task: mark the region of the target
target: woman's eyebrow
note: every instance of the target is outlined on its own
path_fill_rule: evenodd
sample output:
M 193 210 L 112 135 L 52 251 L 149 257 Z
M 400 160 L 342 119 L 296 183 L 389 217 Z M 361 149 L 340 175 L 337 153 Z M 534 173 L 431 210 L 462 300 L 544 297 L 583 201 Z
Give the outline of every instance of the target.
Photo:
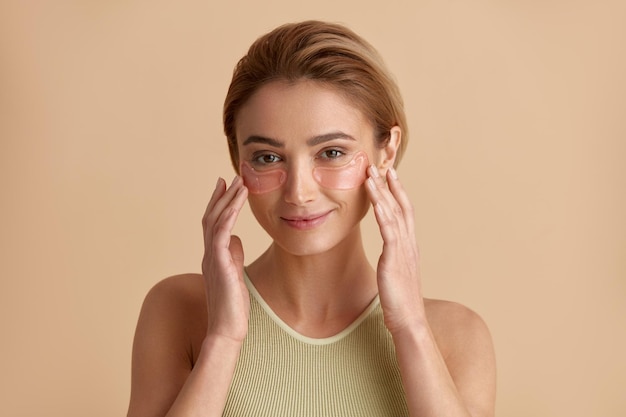
M 333 132 L 321 135 L 315 136 L 307 140 L 307 146 L 315 146 L 320 144 L 326 142 L 337 139 L 344 139 L 351 140 L 355 141 L 356 139 L 350 135 L 339 131 L 340 132 Z
M 284 146 L 285 145 L 281 142 L 275 139 L 260 136 L 256 135 L 250 135 L 243 143 L 244 146 L 249 144 L 252 143 L 259 143 L 268 145 L 279 148 L 283 148 Z
M 343 132 L 338 131 L 315 136 L 307 140 L 307 146 L 315 146 L 325 142 L 331 141 L 336 139 L 357 140 L 353 137 Z M 284 148 L 284 143 L 275 139 L 265 137 L 257 135 L 250 135 L 243 143 L 244 146 L 253 143 L 258 143 L 268 145 L 279 148 Z

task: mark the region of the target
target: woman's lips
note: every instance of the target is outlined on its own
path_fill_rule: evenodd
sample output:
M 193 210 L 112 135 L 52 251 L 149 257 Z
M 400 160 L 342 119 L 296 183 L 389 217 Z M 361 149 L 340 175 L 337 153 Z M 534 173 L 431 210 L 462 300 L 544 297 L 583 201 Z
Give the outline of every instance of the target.
M 312 229 L 324 223 L 331 211 L 325 213 L 319 214 L 309 215 L 305 216 L 281 217 L 282 220 L 289 226 L 299 230 L 305 230 Z

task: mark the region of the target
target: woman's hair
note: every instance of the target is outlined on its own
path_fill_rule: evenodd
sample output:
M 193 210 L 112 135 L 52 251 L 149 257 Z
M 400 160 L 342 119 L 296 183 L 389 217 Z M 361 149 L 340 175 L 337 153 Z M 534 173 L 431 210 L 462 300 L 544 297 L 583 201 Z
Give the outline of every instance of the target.
M 236 65 L 224 105 L 223 116 L 224 130 L 227 137 L 231 160 L 237 172 L 239 159 L 235 125 L 239 110 L 260 87 L 272 81 L 295 82 L 299 80 L 312 80 L 330 87 L 347 97 L 355 107 L 359 109 L 374 127 L 375 139 L 379 147 L 383 147 L 389 139 L 391 127 L 400 126 L 402 133 L 402 138 L 395 162 L 396 166 L 406 147 L 408 133 L 402 98 L 395 82 L 377 51 L 366 41 L 349 29 L 341 25 L 316 21 L 306 21 L 281 26 L 261 37 L 252 44 L 248 52 Z

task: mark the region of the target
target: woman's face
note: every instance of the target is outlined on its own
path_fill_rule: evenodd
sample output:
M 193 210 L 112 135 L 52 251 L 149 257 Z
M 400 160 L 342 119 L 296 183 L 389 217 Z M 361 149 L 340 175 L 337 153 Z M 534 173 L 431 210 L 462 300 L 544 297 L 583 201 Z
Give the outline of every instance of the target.
M 291 253 L 302 255 L 321 253 L 352 237 L 356 237 L 359 223 L 369 208 L 369 201 L 363 184 L 369 164 L 390 166 L 389 153 L 375 147 L 373 127 L 360 111 L 334 90 L 313 81 L 300 81 L 296 83 L 274 82 L 262 86 L 238 112 L 236 127 L 240 160 L 240 172 L 249 190 L 249 204 L 257 220 L 277 244 Z

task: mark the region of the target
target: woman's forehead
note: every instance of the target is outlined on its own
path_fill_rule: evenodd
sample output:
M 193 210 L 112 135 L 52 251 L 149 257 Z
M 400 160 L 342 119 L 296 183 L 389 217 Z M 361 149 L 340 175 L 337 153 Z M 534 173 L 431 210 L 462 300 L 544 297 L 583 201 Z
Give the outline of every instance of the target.
M 236 124 L 237 139 L 241 146 L 250 136 L 270 138 L 279 141 L 295 140 L 309 142 L 314 138 L 341 132 L 341 135 L 358 139 L 372 136 L 373 128 L 360 110 L 349 102 L 345 96 L 321 83 L 312 81 L 299 81 L 294 83 L 280 82 L 269 83 L 260 88 L 242 107 L 238 113 Z

